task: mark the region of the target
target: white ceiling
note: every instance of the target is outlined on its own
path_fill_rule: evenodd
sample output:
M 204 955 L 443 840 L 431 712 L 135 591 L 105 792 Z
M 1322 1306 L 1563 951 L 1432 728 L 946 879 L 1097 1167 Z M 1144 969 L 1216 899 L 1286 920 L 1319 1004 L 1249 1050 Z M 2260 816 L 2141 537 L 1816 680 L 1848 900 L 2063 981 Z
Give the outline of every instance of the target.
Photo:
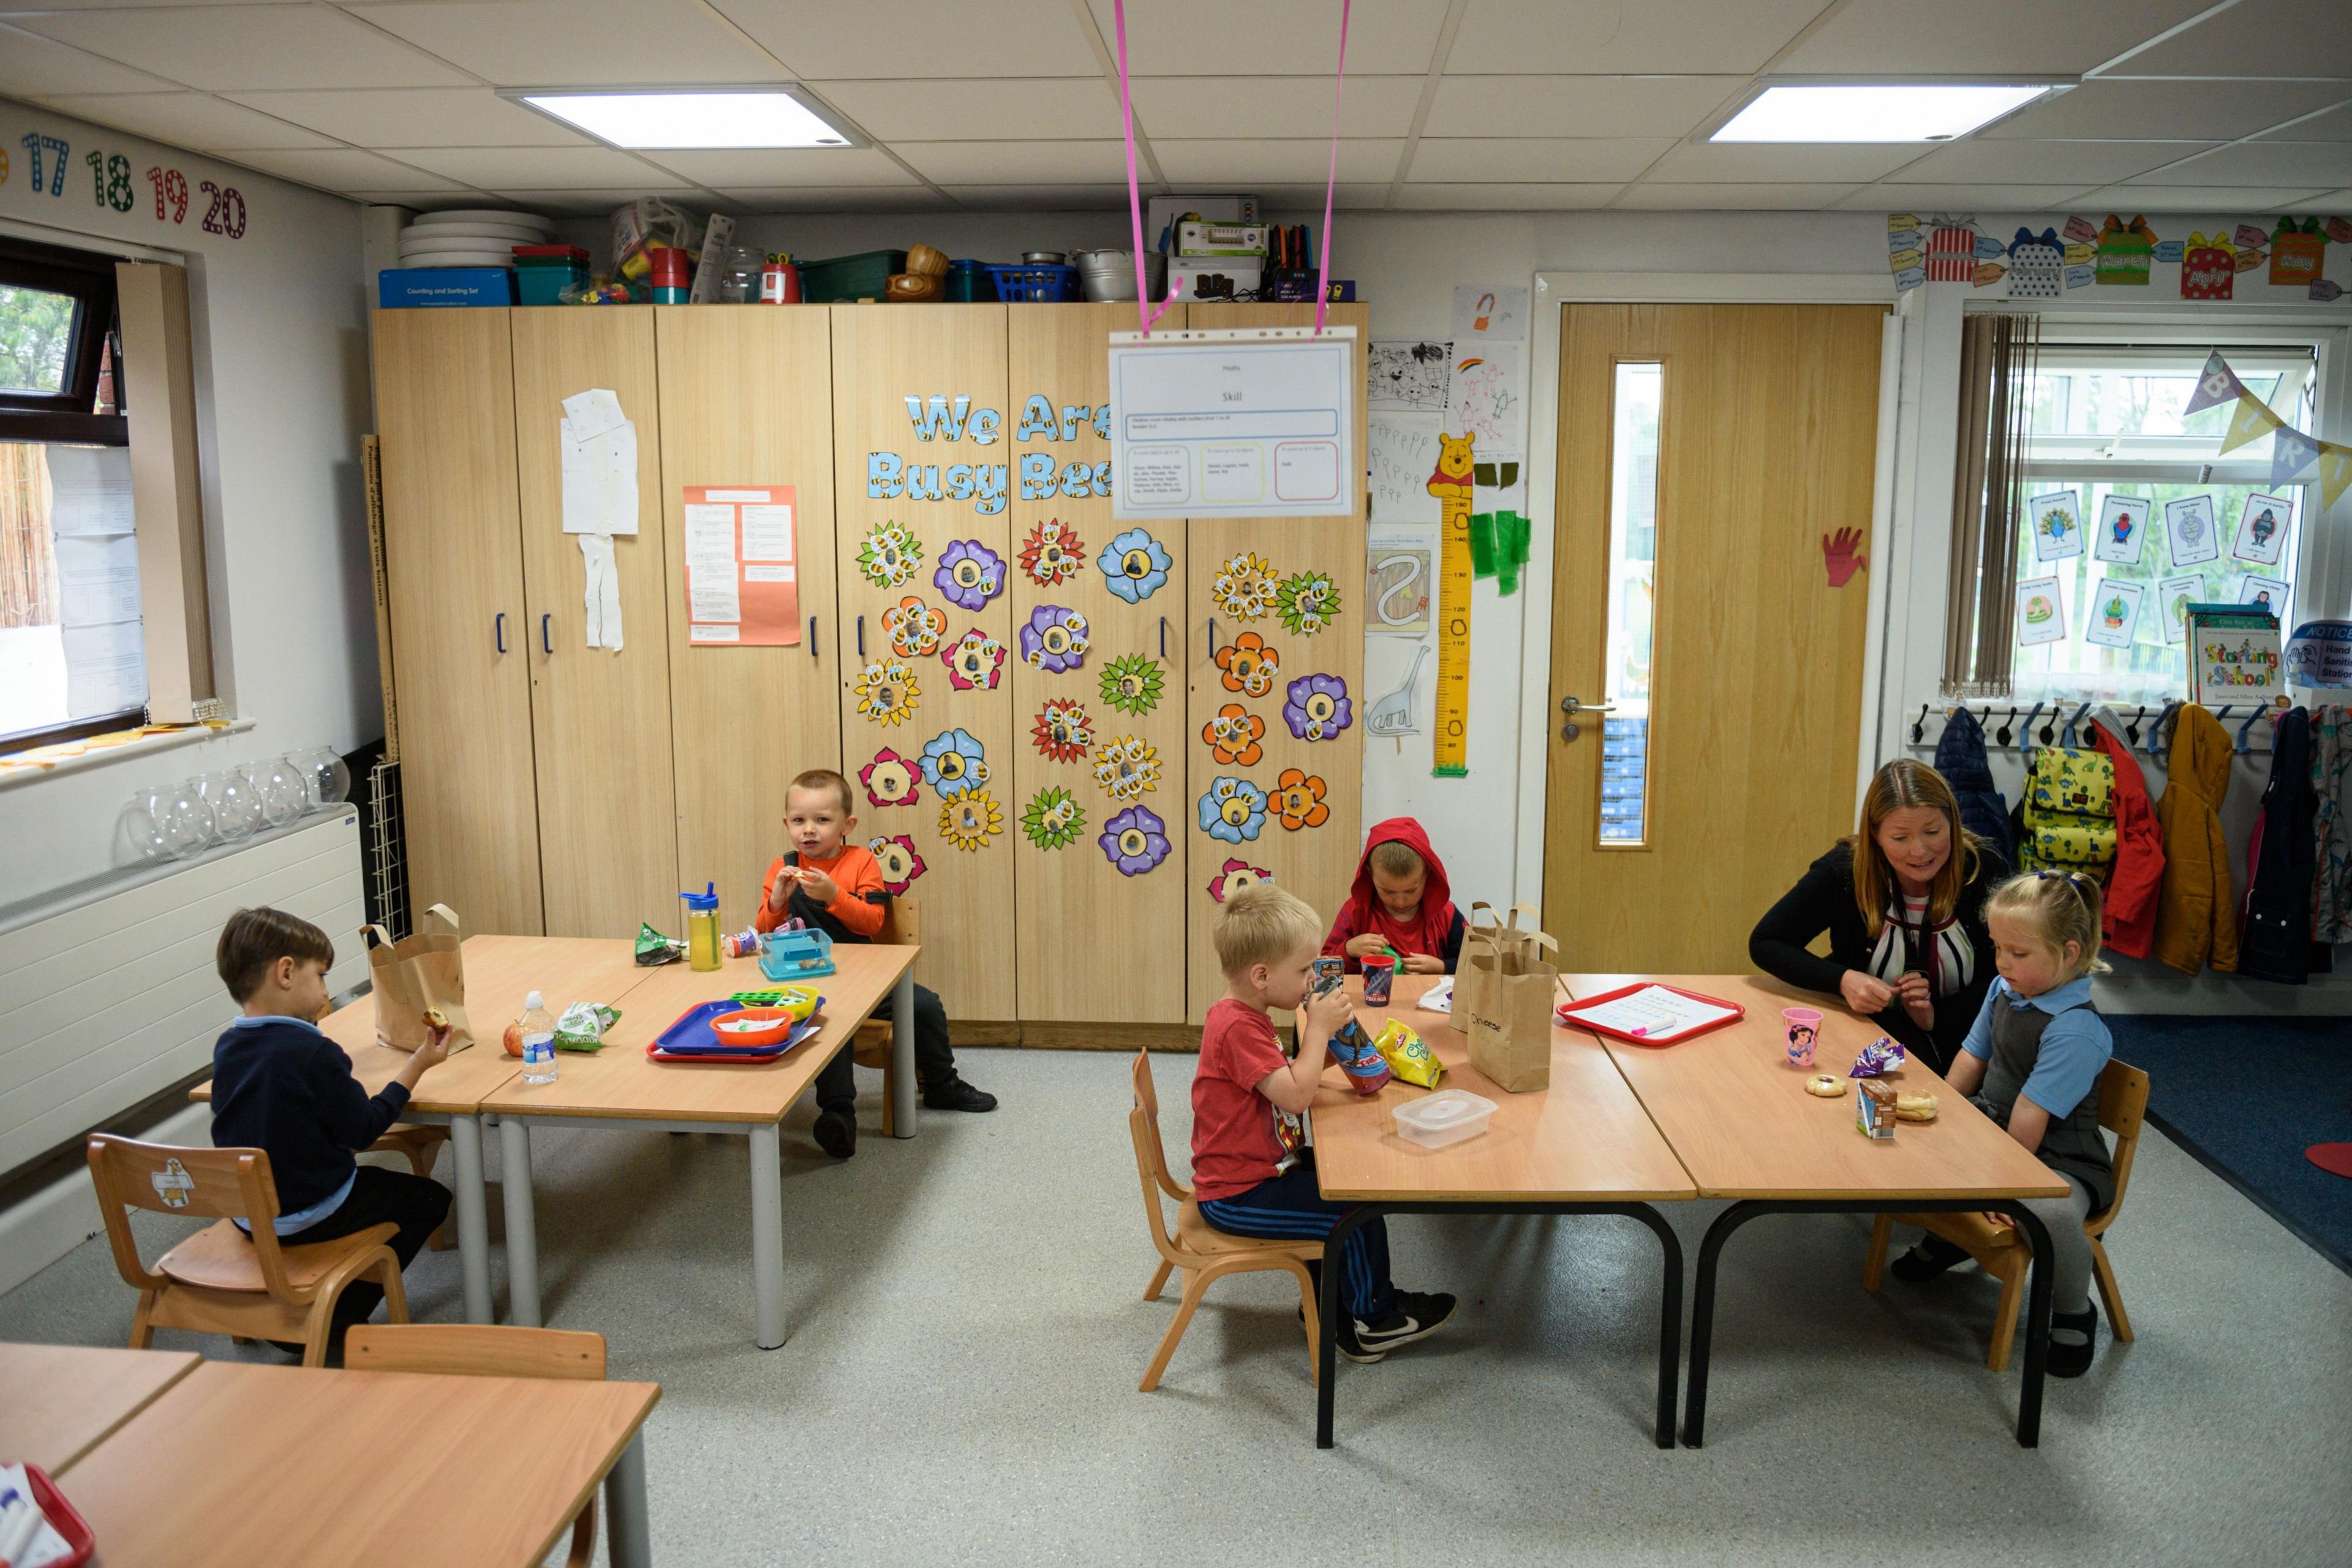
M 1723 210 L 2352 208 L 2352 31 L 2344 0 L 1353 0 L 1339 163 L 1339 205 L 1403 210 Z M 116 0 L 0 0 L 0 92 L 362 200 L 457 207 L 496 198 L 553 212 L 600 212 L 635 194 L 663 194 L 734 212 L 1117 208 L 1126 205 L 1112 0 L 230 0 L 163 6 Z M 1279 206 L 1313 205 L 1328 167 L 1339 0 L 1132 0 L 1127 22 L 1144 190 L 1250 190 Z M 1958 72 L 2081 75 L 2084 84 L 1957 143 L 1782 147 L 1708 145 L 1696 133 L 1765 75 L 1880 76 Z M 497 97 L 499 87 L 649 86 L 800 81 L 876 143 L 844 151 L 630 153 L 609 148 Z

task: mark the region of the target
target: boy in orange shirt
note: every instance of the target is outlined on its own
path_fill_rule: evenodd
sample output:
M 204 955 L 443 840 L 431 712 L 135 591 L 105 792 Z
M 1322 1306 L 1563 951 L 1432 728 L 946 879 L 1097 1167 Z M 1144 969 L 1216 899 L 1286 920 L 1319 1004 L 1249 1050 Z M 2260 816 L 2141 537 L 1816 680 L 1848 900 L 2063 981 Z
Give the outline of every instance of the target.
M 771 863 L 754 929 L 766 933 L 795 917 L 842 942 L 870 942 L 882 926 L 888 898 L 879 865 L 868 849 L 845 842 L 856 825 L 849 783 L 839 772 L 821 769 L 802 773 L 787 787 L 785 825 L 794 847 Z M 995 1109 L 996 1099 L 960 1079 L 954 1064 L 943 1005 L 935 992 L 915 986 L 915 1056 L 923 1104 L 929 1109 L 983 1112 Z M 852 1052 L 845 1047 L 814 1080 L 819 1112 L 813 1131 L 818 1145 L 837 1160 L 854 1155 L 856 1142 L 855 1071 Z M 876 1016 L 894 1016 L 887 1005 Z

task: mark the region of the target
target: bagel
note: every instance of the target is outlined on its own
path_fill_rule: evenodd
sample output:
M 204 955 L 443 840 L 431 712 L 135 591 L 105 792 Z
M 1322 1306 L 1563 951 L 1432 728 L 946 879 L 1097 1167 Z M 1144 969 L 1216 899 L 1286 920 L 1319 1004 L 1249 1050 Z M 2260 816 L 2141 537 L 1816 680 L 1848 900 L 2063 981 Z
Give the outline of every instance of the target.
M 1897 1093 L 1895 1109 L 1898 1120 L 1917 1122 L 1934 1121 L 1937 1118 L 1938 1108 L 1937 1097 L 1931 1093 Z
M 1806 1080 L 1805 1087 L 1808 1093 L 1823 1098 L 1841 1098 L 1846 1089 L 1845 1080 L 1833 1075 L 1823 1074 L 1813 1077 Z

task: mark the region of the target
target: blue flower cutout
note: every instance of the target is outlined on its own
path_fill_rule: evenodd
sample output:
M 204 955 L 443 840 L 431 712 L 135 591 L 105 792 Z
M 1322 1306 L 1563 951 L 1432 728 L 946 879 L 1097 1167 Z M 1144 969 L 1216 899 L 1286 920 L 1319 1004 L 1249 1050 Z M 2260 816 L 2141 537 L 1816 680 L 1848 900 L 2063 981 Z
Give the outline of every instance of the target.
M 1110 592 L 1131 605 L 1150 596 L 1167 582 L 1172 560 L 1166 549 L 1144 530 L 1138 527 L 1115 536 L 1096 562 L 1106 576 Z
M 934 584 L 945 597 L 967 611 L 979 611 L 988 601 L 1003 591 L 1006 580 L 1003 558 L 975 539 L 950 542 L 934 574 Z
M 1215 777 L 1207 792 L 1198 800 L 1199 826 L 1213 837 L 1234 844 L 1257 838 L 1265 822 L 1268 797 L 1264 791 L 1246 779 L 1231 776 Z
M 1170 855 L 1172 847 L 1162 819 L 1147 808 L 1133 805 L 1110 817 L 1097 841 L 1108 859 L 1123 876 L 1133 877 L 1153 869 Z
M 942 733 L 924 745 L 920 763 L 924 779 L 943 800 L 952 800 L 984 785 L 990 778 L 982 744 L 966 731 L 959 727 Z

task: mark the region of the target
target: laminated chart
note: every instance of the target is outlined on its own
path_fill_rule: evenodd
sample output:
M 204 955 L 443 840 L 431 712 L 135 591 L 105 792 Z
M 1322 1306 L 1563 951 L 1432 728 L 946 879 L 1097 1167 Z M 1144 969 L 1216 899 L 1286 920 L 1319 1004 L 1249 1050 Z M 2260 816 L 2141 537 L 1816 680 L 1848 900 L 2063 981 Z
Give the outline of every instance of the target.
M 1119 520 L 1219 517 L 1328 517 L 1354 515 L 1354 477 L 1363 468 L 1355 443 L 1355 328 L 1302 328 L 1112 333 L 1109 349 L 1114 472 L 1118 477 L 1113 511 Z

